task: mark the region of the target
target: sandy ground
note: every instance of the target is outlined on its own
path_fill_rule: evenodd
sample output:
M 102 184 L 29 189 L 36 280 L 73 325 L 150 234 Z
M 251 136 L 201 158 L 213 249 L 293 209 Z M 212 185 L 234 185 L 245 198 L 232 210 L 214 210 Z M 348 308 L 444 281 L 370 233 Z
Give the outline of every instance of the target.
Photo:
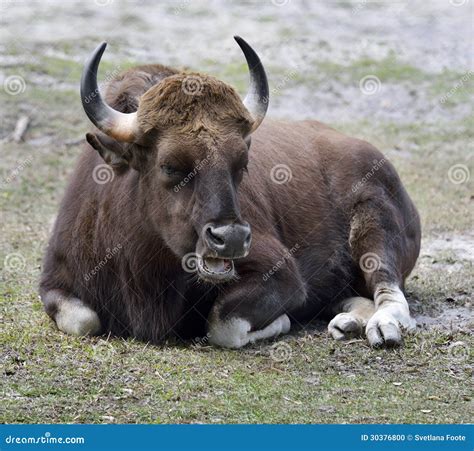
M 473 2 L 468 0 L 442 0 L 429 2 L 264 0 L 256 2 L 193 1 L 161 2 L 104 0 L 26 2 L 2 0 L 0 4 L 0 89 L 1 192 L 0 282 L 3 372 L 2 387 L 9 422 L 35 421 L 280 422 L 413 422 L 467 422 L 472 404 L 472 296 L 474 283 L 473 182 Z M 295 119 L 314 118 L 376 144 L 393 162 L 420 211 L 424 234 L 420 259 L 407 284 L 407 294 L 420 328 L 401 351 L 372 351 L 361 340 L 347 345 L 330 341 L 320 324 L 285 338 L 278 347 L 270 342 L 238 353 L 210 349 L 201 343 L 187 348 L 150 349 L 136 342 L 101 338 L 85 340 L 62 336 L 45 317 L 36 290 L 42 253 L 61 195 L 89 125 L 80 107 L 78 87 L 82 63 L 90 51 L 103 39 L 109 43 L 101 68 L 102 80 L 137 63 L 156 62 L 208 72 L 245 91 L 248 76 L 241 53 L 232 38 L 235 33 L 245 38 L 257 49 L 266 67 L 271 85 L 270 116 Z M 29 126 L 18 143 L 11 139 L 21 116 L 28 117 Z

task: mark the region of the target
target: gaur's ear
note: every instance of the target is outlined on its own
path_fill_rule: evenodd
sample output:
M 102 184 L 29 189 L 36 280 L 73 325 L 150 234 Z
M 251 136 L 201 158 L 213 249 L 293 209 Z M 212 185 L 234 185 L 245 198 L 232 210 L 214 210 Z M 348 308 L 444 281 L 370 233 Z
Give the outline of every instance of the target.
M 126 151 L 122 145 L 114 139 L 102 133 L 86 133 L 86 141 L 100 154 L 104 161 L 115 169 L 119 170 L 123 170 L 129 166 L 129 163 L 125 155 Z

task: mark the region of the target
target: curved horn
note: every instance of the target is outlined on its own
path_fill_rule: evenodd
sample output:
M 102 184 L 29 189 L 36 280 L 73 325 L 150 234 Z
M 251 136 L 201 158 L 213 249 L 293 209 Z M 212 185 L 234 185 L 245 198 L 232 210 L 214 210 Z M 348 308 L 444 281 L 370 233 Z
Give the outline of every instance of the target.
M 264 119 L 268 107 L 269 97 L 269 87 L 264 67 L 256 53 L 245 40 L 238 36 L 233 36 L 243 52 L 248 65 L 250 76 L 250 84 L 248 92 L 243 102 L 245 106 L 251 114 L 255 121 L 253 126 L 251 132 L 255 131 Z
M 102 98 L 97 83 L 97 73 L 99 64 L 103 53 L 107 45 L 107 42 L 102 42 L 93 52 L 85 64 L 81 79 L 81 98 L 83 107 L 87 115 L 93 124 L 103 132 L 119 141 L 129 142 L 133 142 L 136 137 L 138 129 L 136 112 L 127 114 L 115 110 L 106 104 Z

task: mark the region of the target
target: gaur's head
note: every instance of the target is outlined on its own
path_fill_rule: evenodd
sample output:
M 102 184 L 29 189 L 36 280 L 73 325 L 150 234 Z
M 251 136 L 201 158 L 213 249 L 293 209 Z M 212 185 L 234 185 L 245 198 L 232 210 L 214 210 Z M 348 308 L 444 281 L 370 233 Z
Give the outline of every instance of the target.
M 242 38 L 235 37 L 246 58 L 250 73 L 249 91 L 243 101 L 232 87 L 210 76 L 200 74 L 176 73 L 161 80 L 140 96 L 137 112 L 123 113 L 113 109 L 102 99 L 97 84 L 97 69 L 107 43 L 102 43 L 93 53 L 85 66 L 81 82 L 81 96 L 84 109 L 89 118 L 100 131 L 86 135 L 88 142 L 97 149 L 105 160 L 119 171 L 137 170 L 144 211 L 149 222 L 177 257 L 181 258 L 195 252 L 198 275 L 203 279 L 212 282 L 220 282 L 232 279 L 235 272 L 233 260 L 247 255 L 251 242 L 251 228 L 241 215 L 238 201 L 237 190 L 246 170 L 251 135 L 263 121 L 268 105 L 268 83 L 264 69 L 257 54 Z

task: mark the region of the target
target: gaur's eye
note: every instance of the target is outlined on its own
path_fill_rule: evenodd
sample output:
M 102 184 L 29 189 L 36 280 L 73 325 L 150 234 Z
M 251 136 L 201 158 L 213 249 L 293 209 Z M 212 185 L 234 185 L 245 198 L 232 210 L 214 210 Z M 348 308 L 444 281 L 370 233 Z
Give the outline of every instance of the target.
M 167 176 L 171 176 L 176 175 L 179 173 L 179 170 L 169 165 L 161 165 L 161 169 Z
M 243 166 L 242 166 L 235 172 L 234 177 L 234 179 L 236 183 L 240 183 L 242 180 L 245 172 L 249 173 L 248 172 L 247 165 Z
M 242 174 L 245 172 L 246 173 L 248 173 L 248 166 L 247 168 L 248 162 L 244 162 L 246 163 L 241 164 L 239 168 L 238 167 L 238 172 Z

